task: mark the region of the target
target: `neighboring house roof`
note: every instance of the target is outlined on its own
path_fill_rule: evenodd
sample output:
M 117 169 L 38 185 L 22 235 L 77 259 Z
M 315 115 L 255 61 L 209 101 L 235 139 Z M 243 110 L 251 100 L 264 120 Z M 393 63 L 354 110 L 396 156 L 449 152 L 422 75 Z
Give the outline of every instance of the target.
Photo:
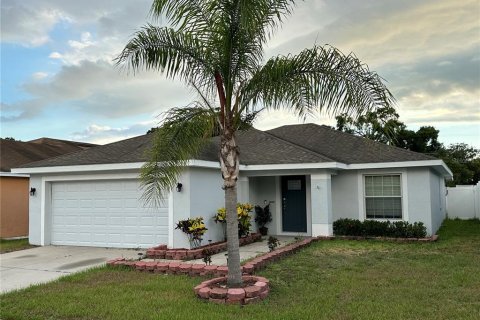
M 236 141 L 239 147 L 241 165 L 286 164 L 311 163 L 331 163 L 336 162 L 348 164 L 437 160 L 433 157 L 380 143 L 335 130 L 329 127 L 312 124 L 284 126 L 264 132 L 253 128 L 247 131 L 238 131 Z M 68 154 L 23 165 L 22 168 L 86 165 L 123 163 L 135 163 L 147 161 L 146 151 L 151 147 L 153 135 L 148 134 L 100 146 L 96 146 L 73 154 Z M 207 146 L 196 160 L 201 160 L 218 162 L 219 142 L 219 137 L 214 137 L 211 144 Z
M 28 141 L 30 143 L 40 144 L 47 145 L 59 148 L 61 150 L 67 150 L 71 148 L 75 151 L 76 151 L 80 148 L 81 149 L 86 149 L 99 145 L 89 143 L 81 142 L 66 140 L 56 139 L 44 137 L 40 138 Z
M 298 125 L 288 125 L 269 130 L 267 132 L 279 138 L 301 146 L 311 151 L 332 159 L 335 161 L 347 164 L 412 161 L 433 160 L 438 160 L 431 156 L 388 145 L 368 139 L 356 136 L 336 130 L 324 125 L 310 124 L 302 124 Z
M 11 168 L 15 168 L 33 162 L 69 153 L 81 151 L 96 145 L 86 143 L 46 138 L 38 139 L 26 142 L 0 139 L 0 172 L 9 172 Z

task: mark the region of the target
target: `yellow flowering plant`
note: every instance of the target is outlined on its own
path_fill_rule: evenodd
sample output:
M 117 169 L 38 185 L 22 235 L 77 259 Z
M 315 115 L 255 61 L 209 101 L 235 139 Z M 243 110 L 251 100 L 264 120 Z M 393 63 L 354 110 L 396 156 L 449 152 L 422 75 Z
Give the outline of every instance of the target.
M 178 221 L 175 229 L 179 229 L 188 235 L 189 239 L 190 245 L 193 248 L 199 247 L 201 245 L 202 237 L 206 232 L 208 230 L 205 225 L 202 217 L 196 217 Z
M 251 217 L 250 213 L 251 213 L 254 207 L 252 204 L 246 203 L 237 203 L 237 214 L 239 233 L 240 237 L 248 235 L 250 231 L 251 221 Z M 214 218 L 215 223 L 221 223 L 226 224 L 226 208 L 219 208 Z M 225 229 L 224 232 L 225 235 Z

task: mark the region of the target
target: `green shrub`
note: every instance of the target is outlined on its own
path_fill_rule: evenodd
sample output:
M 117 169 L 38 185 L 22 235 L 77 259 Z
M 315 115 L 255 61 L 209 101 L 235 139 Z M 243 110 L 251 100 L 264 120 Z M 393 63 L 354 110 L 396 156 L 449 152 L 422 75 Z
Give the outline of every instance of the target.
M 338 219 L 333 224 L 333 230 L 335 235 L 344 236 L 357 236 L 390 237 L 413 238 L 424 238 L 426 235 L 426 228 L 422 222 L 415 222 L 412 224 L 405 221 L 396 221 L 394 222 L 386 221 L 368 220 L 362 221 L 355 219 Z

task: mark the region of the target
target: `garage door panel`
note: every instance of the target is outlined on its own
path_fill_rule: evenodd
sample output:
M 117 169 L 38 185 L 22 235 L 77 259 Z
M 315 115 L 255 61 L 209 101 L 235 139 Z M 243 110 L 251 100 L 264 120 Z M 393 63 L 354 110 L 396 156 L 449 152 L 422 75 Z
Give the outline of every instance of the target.
M 144 207 L 138 181 L 134 180 L 115 180 L 113 181 L 85 181 L 52 183 L 52 244 L 96 246 L 109 247 L 147 247 L 162 243 L 168 243 L 168 202 L 165 207 L 153 209 Z

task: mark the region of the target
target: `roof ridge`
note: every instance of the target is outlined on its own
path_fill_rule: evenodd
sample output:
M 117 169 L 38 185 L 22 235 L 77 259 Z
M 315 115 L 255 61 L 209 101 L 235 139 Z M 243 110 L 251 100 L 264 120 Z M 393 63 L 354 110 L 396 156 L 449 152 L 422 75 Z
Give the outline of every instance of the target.
M 323 158 L 332 162 L 340 162 L 331 158 L 321 154 L 303 146 L 301 146 L 297 144 L 286 140 L 271 133 L 266 131 L 262 131 L 255 128 L 252 128 L 264 134 L 274 138 L 290 145 L 307 152 L 321 158 Z
M 45 137 L 41 137 L 39 138 L 34 139 L 27 141 L 24 142 L 28 143 L 41 144 L 45 144 L 45 142 L 42 143 L 42 141 L 50 141 L 55 142 L 55 141 L 77 145 L 84 145 L 93 146 L 97 146 L 100 144 L 95 144 L 87 142 L 70 140 L 53 138 Z

